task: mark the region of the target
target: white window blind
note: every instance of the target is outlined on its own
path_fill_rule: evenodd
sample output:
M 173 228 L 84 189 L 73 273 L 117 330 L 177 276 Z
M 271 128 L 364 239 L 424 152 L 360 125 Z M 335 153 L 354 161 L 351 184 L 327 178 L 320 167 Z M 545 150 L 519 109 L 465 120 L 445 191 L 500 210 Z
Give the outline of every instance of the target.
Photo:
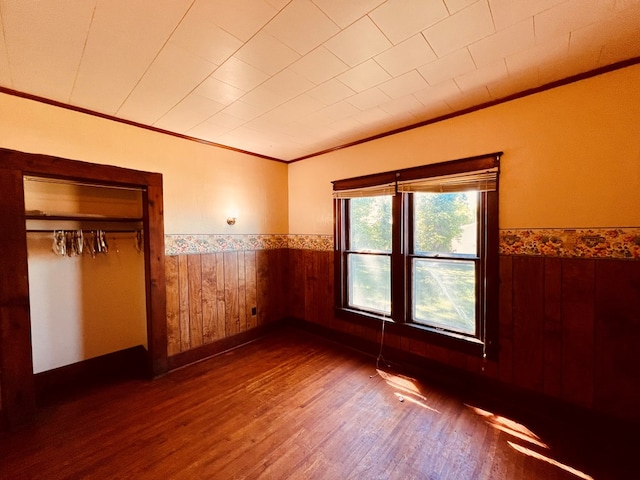
M 495 191 L 497 186 L 498 167 L 490 169 L 433 177 L 410 180 L 402 180 L 398 181 L 397 188 L 397 192 L 453 192 L 473 190 L 482 192 Z
M 345 198 L 343 199 L 353 198 L 378 196 L 391 195 L 395 195 L 396 191 L 396 187 L 395 183 L 388 183 L 384 184 L 365 187 L 361 187 L 352 189 L 338 190 L 333 191 L 333 198 Z

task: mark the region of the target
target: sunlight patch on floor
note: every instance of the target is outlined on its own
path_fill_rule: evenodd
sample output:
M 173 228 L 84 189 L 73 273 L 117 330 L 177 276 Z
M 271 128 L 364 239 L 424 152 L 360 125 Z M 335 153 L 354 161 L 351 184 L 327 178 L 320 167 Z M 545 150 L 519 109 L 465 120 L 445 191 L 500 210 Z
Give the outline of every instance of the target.
M 562 469 L 576 476 L 585 480 L 592 480 L 594 478 L 580 471 L 537 452 L 520 445 L 514 443 L 508 440 L 508 445 L 517 451 L 521 453 L 536 459 L 550 464 L 554 466 Z
M 426 404 L 427 398 L 422 393 L 415 380 L 405 376 L 394 374 L 377 369 L 378 375 L 385 380 L 387 384 L 395 390 L 394 395 L 401 401 L 406 401 L 417 405 L 437 413 L 441 413 L 436 409 Z

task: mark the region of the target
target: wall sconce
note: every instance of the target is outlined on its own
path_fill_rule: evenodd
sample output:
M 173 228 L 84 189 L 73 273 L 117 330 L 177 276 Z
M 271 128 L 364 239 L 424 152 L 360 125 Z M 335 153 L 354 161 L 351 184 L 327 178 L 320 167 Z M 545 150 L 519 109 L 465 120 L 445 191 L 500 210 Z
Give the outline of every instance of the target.
M 232 226 L 235 225 L 236 221 L 236 217 L 228 217 L 226 221 L 228 225 Z

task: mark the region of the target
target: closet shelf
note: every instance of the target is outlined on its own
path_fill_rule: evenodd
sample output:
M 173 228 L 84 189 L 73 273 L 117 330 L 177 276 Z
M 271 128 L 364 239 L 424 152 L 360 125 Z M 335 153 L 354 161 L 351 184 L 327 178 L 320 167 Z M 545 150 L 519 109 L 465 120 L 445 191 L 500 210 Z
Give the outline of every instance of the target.
M 102 230 L 112 232 L 124 232 L 142 230 L 142 218 L 126 217 L 116 217 L 86 214 L 72 214 L 74 215 L 37 213 L 27 212 L 25 216 L 26 222 L 26 230 L 32 232 L 44 232 L 58 230 Z

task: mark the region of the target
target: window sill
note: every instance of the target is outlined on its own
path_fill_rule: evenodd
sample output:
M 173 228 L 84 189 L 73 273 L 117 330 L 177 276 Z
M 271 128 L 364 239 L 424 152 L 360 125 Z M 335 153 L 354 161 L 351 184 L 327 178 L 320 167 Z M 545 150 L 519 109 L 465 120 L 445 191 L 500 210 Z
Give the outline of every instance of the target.
M 365 326 L 371 328 L 381 328 L 381 322 L 386 320 L 385 330 L 389 333 L 398 335 L 402 337 L 414 339 L 433 345 L 474 356 L 481 357 L 485 354 L 485 344 L 476 338 L 469 337 L 423 325 L 411 323 L 399 323 L 395 322 L 389 318 L 369 313 L 351 309 L 336 308 L 335 313 L 338 318 Z

